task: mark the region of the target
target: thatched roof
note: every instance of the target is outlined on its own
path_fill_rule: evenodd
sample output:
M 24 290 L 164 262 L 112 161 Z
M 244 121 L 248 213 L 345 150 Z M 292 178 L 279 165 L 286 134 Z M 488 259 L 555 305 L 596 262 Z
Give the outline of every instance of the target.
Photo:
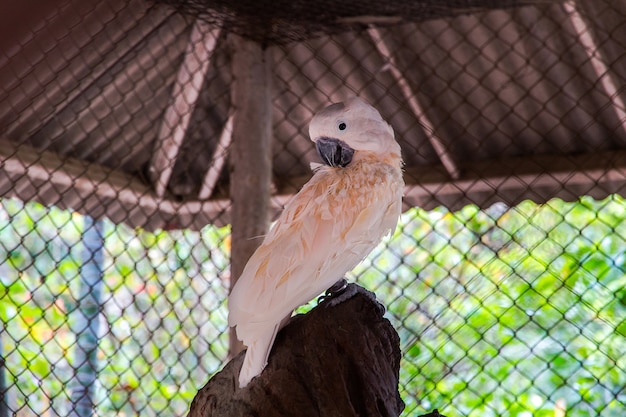
M 540 202 L 556 196 L 570 200 L 584 194 L 600 197 L 623 190 L 626 177 L 626 109 L 624 102 L 626 79 L 626 3 L 590 0 L 572 2 L 502 1 L 336 2 L 250 2 L 200 1 L 178 2 L 178 7 L 138 0 L 51 0 L 35 9 L 30 2 L 13 2 L 0 17 L 0 194 L 74 209 L 143 227 L 193 227 L 229 221 L 228 163 L 231 69 L 226 35 L 231 30 L 263 42 L 273 56 L 273 168 L 275 210 L 310 177 L 309 163 L 317 158 L 307 135 L 307 123 L 316 111 L 353 93 L 375 105 L 396 130 L 406 163 L 406 206 L 458 208 L 471 202 L 485 207 L 499 200 L 510 205 L 527 198 Z

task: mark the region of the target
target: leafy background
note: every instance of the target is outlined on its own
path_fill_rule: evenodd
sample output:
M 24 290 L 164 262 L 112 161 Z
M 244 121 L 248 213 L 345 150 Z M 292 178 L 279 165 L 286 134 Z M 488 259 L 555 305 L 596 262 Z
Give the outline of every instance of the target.
M 459 211 L 410 209 L 402 216 L 398 230 L 353 271 L 352 277 L 374 292 L 388 308 L 387 315 L 400 334 L 403 355 L 400 390 L 406 405 L 404 416 L 416 415 L 436 408 L 450 416 L 625 416 L 626 408 L 626 202 L 619 196 L 599 201 L 584 197 L 572 203 L 554 199 L 541 206 L 528 201 L 511 208 L 498 204 L 483 211 L 472 205 Z M 78 408 L 77 395 L 93 377 L 91 394 L 96 416 L 185 415 L 196 391 L 226 362 L 228 348 L 226 300 L 229 282 L 230 229 L 208 226 L 201 231 L 159 231 L 154 233 L 84 217 L 76 213 L 5 198 L 0 203 L 0 356 L 6 363 L 0 380 L 6 387 L 5 399 L 16 416 L 90 415 L 91 411 Z M 98 260 L 86 245 L 95 229 L 99 234 L 102 258 Z M 100 269 L 99 280 L 87 279 L 90 264 Z M 314 302 L 298 310 L 304 313 Z

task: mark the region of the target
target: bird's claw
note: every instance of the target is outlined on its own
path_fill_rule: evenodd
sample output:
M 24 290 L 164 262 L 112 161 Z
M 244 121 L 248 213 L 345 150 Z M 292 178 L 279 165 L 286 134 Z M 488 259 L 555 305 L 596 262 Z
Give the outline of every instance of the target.
M 333 307 L 351 298 L 357 294 L 361 293 L 374 302 L 382 315 L 385 313 L 385 307 L 377 301 L 376 296 L 374 293 L 354 283 L 348 284 L 345 279 L 341 279 L 331 286 L 323 295 L 318 298 L 318 304 L 324 303 L 325 307 Z
M 340 296 L 348 287 L 348 283 L 346 279 L 343 278 L 339 280 L 325 291 L 324 295 L 318 297 L 317 301 L 318 305 L 323 302 L 330 300 L 332 298 Z

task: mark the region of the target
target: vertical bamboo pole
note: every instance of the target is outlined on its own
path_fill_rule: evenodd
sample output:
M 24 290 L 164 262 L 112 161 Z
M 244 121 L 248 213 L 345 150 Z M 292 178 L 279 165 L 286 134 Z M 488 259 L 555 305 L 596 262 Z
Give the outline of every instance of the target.
M 234 118 L 230 159 L 230 183 L 232 236 L 231 257 L 231 288 L 241 274 L 246 263 L 265 235 L 269 224 L 269 209 L 272 166 L 271 141 L 272 133 L 271 76 L 270 52 L 258 43 L 230 33 L 229 42 L 232 52 L 232 64 L 233 82 L 231 99 L 234 110 Z M 237 339 L 235 333 L 231 330 L 230 339 L 230 353 L 232 357 L 242 350 L 243 346 Z

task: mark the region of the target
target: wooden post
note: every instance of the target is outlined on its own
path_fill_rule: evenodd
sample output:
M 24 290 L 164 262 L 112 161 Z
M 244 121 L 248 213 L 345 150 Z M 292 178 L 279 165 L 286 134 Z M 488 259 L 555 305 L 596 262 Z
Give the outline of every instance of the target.
M 229 34 L 229 42 L 232 52 L 232 63 L 233 83 L 231 99 L 234 110 L 234 117 L 230 158 L 230 193 L 232 205 L 231 288 L 239 277 L 246 263 L 265 235 L 269 224 L 269 212 L 272 166 L 271 142 L 272 134 L 271 78 L 270 53 L 258 43 L 233 34 Z M 230 341 L 230 353 L 232 357 L 244 348 L 237 339 L 235 333 L 231 330 Z

